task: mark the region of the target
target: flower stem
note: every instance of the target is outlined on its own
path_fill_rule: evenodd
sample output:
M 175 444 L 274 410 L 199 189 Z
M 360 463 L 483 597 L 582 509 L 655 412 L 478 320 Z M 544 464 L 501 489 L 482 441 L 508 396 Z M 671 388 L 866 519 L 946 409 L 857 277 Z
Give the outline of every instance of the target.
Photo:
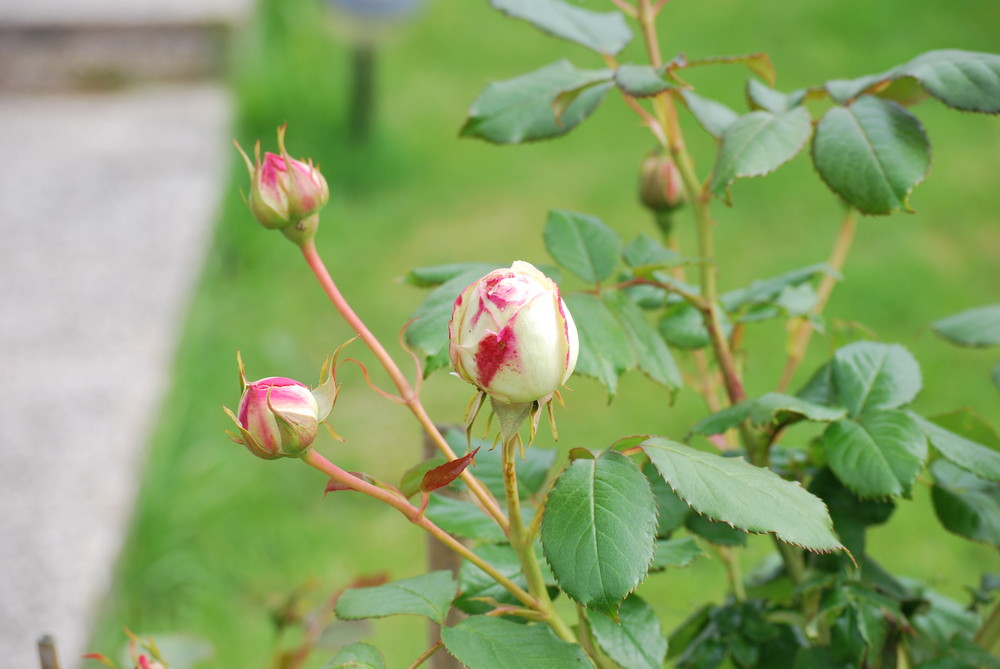
M 301 459 L 307 464 L 351 489 L 371 496 L 397 509 L 411 522 L 425 530 L 445 545 L 482 570 L 503 586 L 522 603 L 535 610 L 542 610 L 540 602 L 449 534 L 435 524 L 399 494 L 382 489 L 338 467 L 312 448 Z
M 519 451 L 517 434 L 504 440 L 502 448 L 502 465 L 509 520 L 508 537 L 510 543 L 517 555 L 531 595 L 536 599 L 539 605 L 538 610 L 545 614 L 547 621 L 553 630 L 561 639 L 577 644 L 577 638 L 556 611 L 547 590 L 534 549 L 534 543 L 524 524 L 521 512 L 516 470 L 516 458 Z
M 856 228 L 857 218 L 857 210 L 849 208 L 842 219 L 841 226 L 827 263 L 834 272 L 824 275 L 817 290 L 817 300 L 811 312 L 815 317 L 822 313 L 838 279 L 834 274 L 839 274 L 843 267 L 851 247 Z M 789 349 L 785 367 L 776 389 L 777 392 L 784 392 L 791 382 L 797 368 L 804 358 L 813 330 L 811 322 L 805 318 L 800 318 L 797 324 L 793 341 Z
M 716 392 L 716 381 L 714 373 L 709 369 L 709 363 L 704 349 L 695 349 L 692 354 L 700 381 L 701 381 L 700 392 L 707 406 L 713 414 L 721 409 Z M 665 231 L 662 236 L 665 247 L 678 252 L 676 240 L 672 235 Z M 671 269 L 672 276 L 680 282 L 686 283 L 686 273 L 682 264 Z M 694 299 L 686 297 L 691 304 L 697 306 L 701 296 L 694 296 Z
M 714 252 L 714 243 L 712 231 L 714 224 L 709 211 L 709 194 L 700 186 L 691 158 L 682 144 L 677 148 L 670 148 L 693 210 L 697 226 L 699 254 L 701 258 L 700 275 L 702 302 L 701 309 L 730 404 L 735 404 L 747 398 L 735 363 L 729 343 L 723 331 L 719 310 L 716 305 L 718 297 L 717 274 Z
M 352 309 L 335 284 L 318 253 L 313 241 L 309 240 L 300 246 L 303 256 L 335 308 L 369 348 L 386 371 L 399 392 L 402 399 L 440 451 L 450 460 L 455 460 L 457 456 L 426 411 L 419 397 L 392 358 L 374 335 Z M 506 532 L 508 522 L 495 498 L 467 469 L 461 477 L 487 514 Z
M 714 224 L 709 211 L 710 195 L 700 184 L 690 155 L 686 149 L 671 91 L 667 90 L 655 96 L 653 102 L 658 122 L 662 132 L 653 134 L 666 138 L 666 145 L 679 171 L 687 198 L 692 207 L 697 226 L 699 254 L 702 260 L 700 273 L 701 293 L 701 309 L 730 403 L 734 404 L 747 398 L 733 358 L 729 343 L 724 335 L 718 310 L 715 306 L 718 294 L 717 285 L 717 268 L 715 263 L 712 230 Z M 650 0 L 638 0 L 638 18 L 651 64 L 655 67 L 662 66 L 662 61 L 655 24 L 656 12 Z

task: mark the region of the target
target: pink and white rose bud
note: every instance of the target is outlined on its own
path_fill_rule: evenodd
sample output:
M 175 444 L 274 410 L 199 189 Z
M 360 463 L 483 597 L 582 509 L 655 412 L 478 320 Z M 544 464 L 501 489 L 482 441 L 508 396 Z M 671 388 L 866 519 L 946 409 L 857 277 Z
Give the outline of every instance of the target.
M 267 459 L 279 457 L 300 455 L 310 448 L 318 433 L 319 421 L 318 405 L 308 386 L 292 379 L 281 377 L 269 377 L 249 384 L 242 396 L 237 416 L 239 424 L 254 438 L 255 446 L 251 451 Z
M 301 457 L 310 449 L 318 433 L 318 427 L 331 413 L 337 392 L 336 381 L 326 366 L 321 375 L 325 380 L 315 390 L 294 379 L 282 377 L 269 377 L 253 382 L 247 382 L 242 363 L 239 359 L 239 369 L 243 390 L 237 414 L 225 409 L 238 428 L 239 434 L 228 432 L 232 440 L 245 446 L 253 454 L 264 459 L 275 459 L 283 457 Z
M 255 144 L 255 158 L 252 163 L 244 151 L 237 145 L 250 173 L 251 183 L 248 204 L 255 218 L 265 227 L 271 229 L 282 229 L 296 224 L 314 214 L 328 202 L 329 192 L 327 181 L 310 159 L 305 162 L 290 157 L 284 146 L 285 125 L 278 128 L 278 142 L 280 154 L 266 152 L 262 160 L 260 154 L 260 143 Z
M 451 362 L 457 374 L 486 393 L 496 402 L 507 404 L 545 403 L 570 377 L 575 367 L 579 351 L 579 341 L 576 327 L 555 283 L 528 262 L 516 261 L 510 268 L 495 270 L 467 287 L 455 302 L 449 328 Z
M 165 665 L 155 660 L 151 660 L 145 655 L 139 655 L 135 669 L 166 669 Z

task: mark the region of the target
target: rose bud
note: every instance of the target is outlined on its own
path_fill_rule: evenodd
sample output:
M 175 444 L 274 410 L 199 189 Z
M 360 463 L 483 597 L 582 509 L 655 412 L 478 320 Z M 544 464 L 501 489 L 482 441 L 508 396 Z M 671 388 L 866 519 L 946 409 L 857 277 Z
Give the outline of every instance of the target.
M 331 412 L 336 398 L 337 389 L 331 363 L 324 366 L 321 385 L 312 390 L 307 386 L 293 379 L 282 377 L 269 377 L 251 383 L 247 382 L 242 361 L 238 356 L 242 395 L 237 414 L 225 409 L 238 428 L 238 434 L 226 431 L 232 440 L 245 446 L 253 454 L 264 459 L 276 459 L 282 457 L 300 457 L 308 451 L 317 436 L 319 423 L 324 422 Z
M 139 655 L 135 669 L 166 669 L 165 665 L 155 660 L 152 661 L 148 659 L 146 655 Z
M 576 327 L 555 283 L 527 262 L 515 261 L 511 268 L 495 270 L 467 287 L 455 302 L 449 328 L 451 362 L 457 374 L 489 395 L 494 401 L 506 404 L 545 403 L 573 372 L 579 351 L 579 342 Z
M 278 129 L 278 144 L 281 155 L 267 152 L 261 160 L 259 140 L 255 146 L 255 159 L 252 163 L 245 152 L 237 145 L 250 173 L 251 185 L 248 204 L 255 218 L 265 227 L 271 229 L 281 229 L 297 224 L 319 210 L 329 201 L 329 190 L 326 180 L 310 160 L 303 162 L 290 157 L 284 146 L 285 125 Z
M 684 192 L 681 178 L 678 168 L 669 156 L 654 152 L 650 154 L 644 159 L 640 171 L 640 182 L 639 193 L 641 202 L 648 208 L 655 212 L 671 212 L 684 203 Z

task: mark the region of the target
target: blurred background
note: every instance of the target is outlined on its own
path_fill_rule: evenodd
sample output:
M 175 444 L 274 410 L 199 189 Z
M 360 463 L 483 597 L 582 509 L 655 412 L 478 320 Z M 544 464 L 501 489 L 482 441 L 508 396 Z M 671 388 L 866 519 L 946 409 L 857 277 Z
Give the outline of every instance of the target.
M 316 603 L 361 575 L 413 576 L 423 570 L 424 537 L 394 513 L 353 494 L 323 496 L 323 477 L 295 462 L 259 462 L 225 438 L 222 405 L 238 404 L 234 351 L 241 350 L 250 378 L 279 375 L 314 383 L 322 360 L 352 334 L 332 311 L 292 244 L 255 224 L 240 199 L 247 173 L 228 139 L 275 149 L 275 127 L 287 121 L 289 152 L 318 161 L 332 188 L 317 243 L 343 293 L 388 346 L 424 296 L 398 280 L 412 267 L 473 260 L 505 265 L 516 259 L 548 263 L 540 232 L 549 208 L 596 214 L 627 238 L 656 231 L 636 197 L 638 167 L 653 141 L 618 95 L 610 95 L 594 117 L 563 139 L 508 148 L 457 137 L 468 107 L 489 80 L 505 80 L 565 57 L 581 68 L 602 68 L 600 57 L 497 14 L 486 2 L 265 0 L 233 3 L 211 16 L 162 19 L 165 24 L 203 27 L 207 46 L 177 48 L 178 55 L 203 50 L 190 71 L 158 75 L 154 91 L 141 75 L 95 67 L 86 82 L 42 89 L 11 81 L 13 66 L 1 67 L 0 111 L 9 119 L 0 189 L 6 243 L 0 247 L 2 366 L 11 378 L 0 407 L 25 432 L 0 435 L 4 485 L 20 491 L 19 501 L 0 500 L 0 626 L 20 630 L 18 639 L 2 638 L 2 654 L 23 653 L 67 608 L 83 626 L 66 648 L 117 652 L 125 625 L 142 634 L 184 633 L 213 647 L 212 668 L 264 667 L 276 643 L 274 617 L 297 588 Z M 931 174 L 910 199 L 917 214 L 861 219 L 855 245 L 826 313 L 830 319 L 856 322 L 915 353 L 926 378 L 916 409 L 928 415 L 968 406 L 1000 426 L 1000 396 L 988 377 L 997 352 L 953 349 L 929 332 L 932 320 L 998 299 L 1000 119 L 954 112 L 929 100 L 916 108 L 934 145 Z M 769 51 L 782 91 L 880 71 L 934 48 L 1000 51 L 1000 4 L 966 0 L 946 5 L 928 0 L 821 3 L 674 0 L 661 16 L 663 54 L 694 57 Z M 803 154 L 766 179 L 746 179 L 733 186 L 734 209 L 716 208 L 722 290 L 826 259 L 839 224 L 840 207 Z M 637 373 L 629 373 L 611 404 L 596 382 L 576 378 L 559 417 L 559 444 L 542 431 L 539 448 L 604 447 L 624 433 L 682 436 L 705 411 L 695 393 L 669 394 Z M 871 554 L 895 571 L 929 580 L 940 592 L 962 599 L 981 571 L 1000 568 L 996 552 L 939 530 L 923 488 L 869 537 Z M 421 457 L 421 433 L 407 411 L 370 393 L 355 368 L 346 368 L 332 425 L 348 441 L 318 446 L 341 466 L 393 481 Z M 649 578 L 640 590 L 672 628 L 705 599 L 724 597 L 725 572 L 717 560 L 701 560 L 685 569 Z M 746 375 L 751 396 L 773 389 L 782 366 L 786 332 L 777 321 L 748 330 Z M 366 632 L 393 668 L 411 663 L 426 646 L 422 619 L 400 617 L 374 622 Z M 460 422 L 469 396 L 468 386 L 440 371 L 425 383 L 424 402 L 439 422 Z M 743 111 L 744 68 L 702 68 L 688 78 L 700 91 Z M 18 39 L 45 55 L 52 45 L 51 31 L 18 32 L 7 8 L 0 43 L 5 66 Z M 29 131 L 59 140 L 47 164 L 28 173 L 24 139 Z M 113 120 L 108 109 L 146 95 L 154 100 L 142 126 Z M 710 170 L 712 142 L 684 116 L 701 174 Z M 829 356 L 837 341 L 817 336 L 796 382 Z M 752 538 L 744 559 L 747 572 L 771 545 Z M 140 184 L 174 184 L 175 190 L 134 200 Z M 694 248 L 690 220 L 678 215 L 681 249 Z M 157 42 L 147 34 L 124 63 L 134 63 Z M 94 238 L 87 218 L 121 223 Z M 47 574 L 63 585 L 45 590 L 28 576 Z M 132 346 L 137 355 L 102 364 L 94 351 L 120 356 Z M 38 55 L 28 81 L 51 76 Z M 644 61 L 635 43 L 618 60 Z M 65 261 L 52 262 L 52 246 L 66 246 Z M 87 549 L 94 531 L 104 533 L 99 549 Z M 46 313 L 57 323 L 33 335 Z M 54 167 L 73 167 L 53 184 Z M 159 63 L 183 62 L 166 51 Z M 369 362 L 359 345 L 350 354 Z

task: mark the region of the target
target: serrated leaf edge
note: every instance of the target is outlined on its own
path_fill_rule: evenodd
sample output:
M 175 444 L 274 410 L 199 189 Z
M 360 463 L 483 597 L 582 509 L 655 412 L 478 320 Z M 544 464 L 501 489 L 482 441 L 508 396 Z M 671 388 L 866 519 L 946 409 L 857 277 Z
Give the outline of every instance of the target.
M 766 176 L 772 173 L 798 156 L 810 141 L 814 134 L 811 120 L 809 131 L 805 134 L 802 140 L 788 157 L 769 168 L 765 170 L 749 172 L 734 175 L 726 180 L 722 188 L 722 193 L 720 194 L 715 178 L 715 170 L 719 165 L 714 166 L 710 189 L 714 196 L 723 199 L 728 206 L 732 206 L 732 199 L 730 191 L 730 187 L 735 181 L 746 178 L 752 178 Z M 722 142 L 725 143 L 725 136 L 739 120 L 739 118 L 726 128 L 721 138 Z M 749 113 L 760 113 L 769 114 L 776 117 L 780 114 L 764 110 Z M 780 113 L 782 114 L 790 114 L 803 107 L 796 107 L 792 109 Z M 744 147 L 750 142 L 745 142 Z
M 740 528 L 721 518 L 717 518 L 706 512 L 702 512 L 694 506 L 675 488 L 673 484 L 660 474 L 661 477 L 678 497 L 687 504 L 695 513 L 716 522 L 721 522 L 740 532 L 759 536 L 771 534 L 784 543 L 818 554 L 829 554 L 839 550 L 845 551 L 854 560 L 853 556 L 848 549 L 841 544 L 837 547 L 826 549 L 816 549 L 792 541 L 788 541 L 778 535 L 778 531 L 757 531 Z M 828 528 L 832 536 L 836 536 L 829 510 L 824 500 L 813 494 L 803 487 L 799 481 L 793 481 L 779 477 L 784 481 L 795 485 L 818 500 L 823 507 L 830 522 Z M 747 462 L 741 455 L 734 458 L 742 461 L 752 466 L 756 466 Z
M 618 619 L 617 612 L 623 601 L 643 584 L 649 575 L 655 556 L 656 531 L 653 530 L 650 540 L 651 548 L 650 557 L 640 577 L 637 581 L 618 603 L 613 615 L 609 614 L 617 623 Z M 556 570 L 553 566 L 544 542 L 541 542 L 542 554 L 558 584 L 559 579 Z M 542 508 L 547 508 L 549 496 L 554 486 L 555 481 L 574 463 L 568 462 L 559 473 L 546 493 Z M 655 503 L 655 495 L 648 479 L 643 473 L 642 477 L 650 494 L 654 499 L 654 508 L 655 522 L 659 522 L 659 509 Z M 578 600 L 559 584 L 561 588 L 569 598 L 583 606 L 587 609 L 603 613 L 604 612 Z M 594 461 L 608 453 L 616 453 L 630 462 L 632 462 L 629 458 L 614 450 L 609 449 L 598 454 Z
M 843 195 L 828 181 L 819 168 L 816 159 L 816 142 L 819 126 L 822 122 L 822 118 L 817 122 L 813 133 L 810 145 L 810 156 L 814 171 L 827 188 L 847 205 L 865 216 L 888 216 L 901 209 L 909 213 L 916 213 L 916 210 L 909 206 L 909 198 L 915 188 L 925 180 L 933 165 L 933 146 L 922 122 L 916 116 L 912 114 L 903 106 L 892 100 L 871 96 L 882 101 L 896 106 L 914 119 L 927 142 L 928 152 L 928 163 L 923 175 L 907 190 L 902 199 L 900 206 L 894 207 L 886 211 L 867 211 L 857 206 Z M 846 107 L 848 105 L 838 105 L 830 109 L 842 106 Z M 858 98 L 854 98 L 850 101 L 853 103 Z

